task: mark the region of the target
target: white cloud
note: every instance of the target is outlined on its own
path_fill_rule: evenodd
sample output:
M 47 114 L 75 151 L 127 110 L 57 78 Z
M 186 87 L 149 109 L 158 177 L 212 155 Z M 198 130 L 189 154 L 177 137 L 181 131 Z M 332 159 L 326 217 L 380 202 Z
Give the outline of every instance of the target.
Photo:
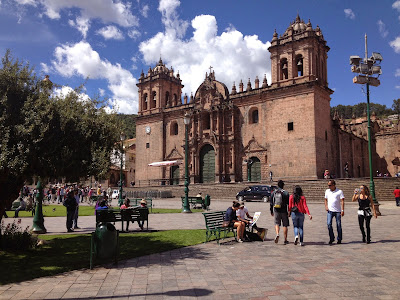
M 256 74 L 261 82 L 265 73 L 270 79 L 270 65 L 267 63 L 270 55 L 268 49 L 271 43 L 267 42 L 263 43 L 256 35 L 249 36 L 245 36 L 240 32 L 234 29 L 229 29 L 225 31 L 220 35 L 217 34 L 217 22 L 214 16 L 208 15 L 202 15 L 194 18 L 191 23 L 193 29 L 193 36 L 189 39 L 184 39 L 174 35 L 169 34 L 168 27 L 170 23 L 166 23 L 165 32 L 159 32 L 153 37 L 141 43 L 139 49 L 143 56 L 146 63 L 152 65 L 159 60 L 160 54 L 165 62 L 179 72 L 184 85 L 183 92 L 189 95 L 191 92 L 195 93 L 197 89 L 204 79 L 204 76 L 210 66 L 214 69 L 217 80 L 226 84 L 230 90 L 231 87 L 234 80 L 237 87 L 241 78 L 245 85 L 250 77 L 254 88 L 254 81 Z M 169 13 L 173 15 L 174 11 Z
M 400 69 L 397 69 L 395 75 L 395 77 L 400 77 Z
M 35 0 L 16 0 L 14 1 L 21 5 L 27 5 L 36 6 L 37 4 Z
M 105 94 L 105 90 L 100 88 L 99 89 L 99 94 L 102 98 Z
M 130 30 L 128 32 L 128 36 L 134 40 L 138 39 L 141 35 L 141 32 L 135 29 Z
M 112 64 L 106 60 L 102 60 L 97 52 L 93 50 L 90 44 L 84 41 L 71 45 L 63 45 L 56 48 L 54 54 L 54 59 L 51 66 L 54 71 L 65 77 L 80 76 L 83 78 L 96 79 L 105 79 L 108 83 L 108 88 L 112 93 L 113 97 L 109 100 L 111 105 L 117 107 L 120 112 L 127 113 L 137 113 L 138 109 L 138 93 L 136 85 L 136 80 L 128 70 L 122 68 L 120 64 Z
M 189 25 L 187 21 L 180 20 L 176 10 L 180 5 L 180 0 L 160 0 L 158 9 L 162 15 L 162 22 L 164 25 L 166 30 L 166 34 L 179 37 L 183 37 L 185 35 L 188 25 Z
M 124 37 L 121 31 L 115 26 L 110 25 L 105 27 L 104 27 L 97 31 L 97 33 L 101 35 L 107 40 L 112 39 L 119 40 L 123 40 L 124 38 Z
M 386 38 L 389 33 L 387 29 L 386 30 L 386 25 L 384 24 L 382 20 L 378 20 L 377 24 L 378 26 L 379 31 L 382 37 L 385 38 Z
M 96 18 L 100 19 L 105 23 L 115 23 L 124 27 L 138 26 L 138 18 L 131 13 L 131 4 L 128 2 L 108 0 L 41 0 L 41 2 L 45 8 L 45 14 L 52 19 L 60 19 L 60 11 L 67 9 L 79 9 L 81 13 L 82 17 L 92 19 Z
M 352 19 L 353 20 L 355 19 L 355 15 L 353 11 L 351 10 L 353 9 L 347 8 L 349 9 L 344 9 L 344 11 L 346 18 Z
M 76 19 L 76 21 L 70 20 L 68 21 L 69 25 L 75 28 L 82 33 L 83 38 L 86 38 L 90 25 L 90 21 L 89 19 L 84 17 L 78 16 Z
M 400 85 L 398 85 L 394 87 L 397 89 L 400 89 Z
M 393 48 L 396 53 L 400 53 L 400 36 L 398 37 L 394 40 L 389 43 L 389 45 Z
M 60 97 L 64 97 L 71 93 L 75 93 L 76 95 L 76 91 L 70 87 L 68 86 L 62 86 L 61 88 L 57 88 L 53 90 L 53 96 Z M 83 93 L 78 93 L 80 94 L 77 94 L 80 101 L 89 101 L 90 99 L 90 98 L 87 94 Z
M 398 10 L 400 13 L 400 0 L 398 0 L 394 2 L 392 6 L 392 8 Z
M 147 5 L 143 6 L 143 7 L 140 12 L 143 17 L 147 18 L 148 16 L 148 12 L 150 8 L 148 5 Z

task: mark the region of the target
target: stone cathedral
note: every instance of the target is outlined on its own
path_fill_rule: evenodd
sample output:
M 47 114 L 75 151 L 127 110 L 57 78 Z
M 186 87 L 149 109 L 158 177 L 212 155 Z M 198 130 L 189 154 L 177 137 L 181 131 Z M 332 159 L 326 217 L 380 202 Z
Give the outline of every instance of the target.
M 195 93 L 182 99 L 183 79 L 160 60 L 154 68 L 149 68 L 147 74 L 142 73 L 139 79 L 139 108 L 136 126 L 136 184 L 182 184 L 184 176 L 185 138 L 184 114 L 188 114 L 192 117 L 188 126 L 189 160 L 189 176 L 192 183 L 236 182 L 245 181 L 261 181 L 269 179 L 269 171 L 273 172 L 274 178 L 298 178 L 311 179 L 322 178 L 325 168 L 339 177 L 346 161 L 355 177 L 368 175 L 368 149 L 366 140 L 340 128 L 339 121 L 330 115 L 330 95 L 334 92 L 328 87 L 327 62 L 329 49 L 319 26 L 313 27 L 309 20 L 306 24 L 298 15 L 283 34 L 273 33 L 270 49 L 271 83 L 264 77 L 261 81 L 256 77 L 254 82 L 233 84 L 230 92 L 225 84 L 217 80 L 219 72 L 224 70 L 209 71 Z M 183 163 L 168 166 L 148 167 L 151 162 L 176 161 Z

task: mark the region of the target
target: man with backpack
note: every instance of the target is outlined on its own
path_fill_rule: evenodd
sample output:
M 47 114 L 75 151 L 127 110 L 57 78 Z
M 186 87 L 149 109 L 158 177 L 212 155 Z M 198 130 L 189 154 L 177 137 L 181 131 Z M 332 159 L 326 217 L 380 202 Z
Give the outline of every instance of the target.
M 274 218 L 275 230 L 276 232 L 275 243 L 278 243 L 279 239 L 279 233 L 281 224 L 283 226 L 284 240 L 285 245 L 289 243 L 287 239 L 288 228 L 289 224 L 288 211 L 289 197 L 289 193 L 283 189 L 285 183 L 280 179 L 277 184 L 278 184 L 278 188 L 272 193 L 270 203 L 270 208 L 271 214 Z

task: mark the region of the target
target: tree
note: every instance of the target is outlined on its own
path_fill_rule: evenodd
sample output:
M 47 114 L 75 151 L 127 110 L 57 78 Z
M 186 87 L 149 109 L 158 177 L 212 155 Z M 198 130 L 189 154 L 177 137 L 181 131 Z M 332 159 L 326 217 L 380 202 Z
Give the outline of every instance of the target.
M 392 109 L 397 116 L 398 120 L 400 119 L 400 98 L 398 99 L 393 100 Z
M 81 88 L 72 91 L 66 95 L 55 96 L 52 92 L 53 85 L 50 80 L 39 80 L 30 64 L 14 59 L 8 50 L 2 60 L 2 66 L 0 70 L 0 222 L 6 208 L 16 199 L 25 181 L 35 176 L 55 178 L 64 177 L 71 181 L 77 181 L 80 177 L 105 175 L 109 169 L 111 153 L 119 137 L 121 127 L 115 113 L 106 113 L 103 102 L 96 99 L 84 99 L 80 96 Z

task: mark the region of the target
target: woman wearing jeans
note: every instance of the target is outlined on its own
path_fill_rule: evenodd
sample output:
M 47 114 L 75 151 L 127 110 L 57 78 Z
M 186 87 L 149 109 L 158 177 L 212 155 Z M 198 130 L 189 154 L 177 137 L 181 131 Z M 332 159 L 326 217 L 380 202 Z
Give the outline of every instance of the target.
M 291 213 L 292 220 L 294 229 L 294 233 L 295 237 L 294 243 L 296 246 L 300 238 L 300 245 L 304 247 L 303 238 L 303 234 L 304 214 L 307 213 L 311 221 L 312 217 L 310 213 L 306 203 L 306 199 L 303 195 L 302 189 L 299 185 L 294 187 L 293 195 L 290 196 L 289 201 L 289 206 L 288 208 Z

